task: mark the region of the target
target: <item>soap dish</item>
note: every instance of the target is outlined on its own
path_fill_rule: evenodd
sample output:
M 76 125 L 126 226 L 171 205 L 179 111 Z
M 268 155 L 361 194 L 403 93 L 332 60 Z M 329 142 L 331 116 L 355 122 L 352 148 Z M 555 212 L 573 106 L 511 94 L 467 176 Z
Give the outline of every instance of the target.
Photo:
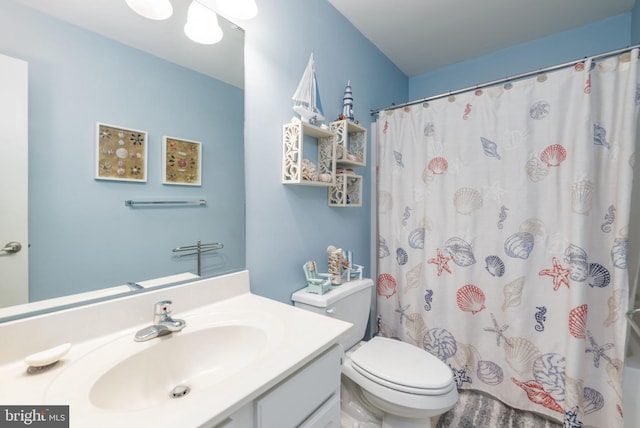
M 71 347 L 71 343 L 67 343 L 36 353 L 35 353 L 25 357 L 24 362 L 28 366 L 27 373 L 32 374 L 40 373 L 47 370 L 57 364 L 61 358 L 67 354 Z

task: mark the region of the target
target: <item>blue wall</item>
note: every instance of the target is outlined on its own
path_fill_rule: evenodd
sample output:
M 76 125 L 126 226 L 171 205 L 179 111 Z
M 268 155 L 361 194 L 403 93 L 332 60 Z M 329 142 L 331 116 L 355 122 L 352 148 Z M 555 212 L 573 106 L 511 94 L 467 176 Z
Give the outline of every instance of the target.
M 314 53 L 321 96 L 327 118 L 333 121 L 342 110 L 342 96 L 347 80 L 351 80 L 355 102 L 355 116 L 366 128 L 371 124 L 370 110 L 484 82 L 628 45 L 637 28 L 638 6 L 630 13 L 473 59 L 409 79 L 404 75 L 325 0 L 259 0 L 260 14 L 246 24 L 246 69 L 245 102 L 222 109 L 216 105 L 207 105 L 211 97 L 197 97 L 204 87 L 212 91 L 225 90 L 193 73 L 194 87 L 186 86 L 169 93 L 165 83 L 190 72 L 149 57 L 137 64 L 152 76 L 148 86 L 133 99 L 114 96 L 103 101 L 109 109 L 99 113 L 84 108 L 89 97 L 106 93 L 93 91 L 87 95 L 77 94 L 65 101 L 62 92 L 79 79 L 70 79 L 55 90 L 34 86 L 42 94 L 35 104 L 53 115 L 48 119 L 36 109 L 32 113 L 44 116 L 31 124 L 32 132 L 44 147 L 35 160 L 54 175 L 62 168 L 60 162 L 51 162 L 54 150 L 46 147 L 54 142 L 59 146 L 65 159 L 72 159 L 77 168 L 71 180 L 34 190 L 46 196 L 60 186 L 67 190 L 53 194 L 65 198 L 65 206 L 42 217 L 39 233 L 51 228 L 57 218 L 88 212 L 95 216 L 115 204 L 114 219 L 133 215 L 121 207 L 122 201 L 143 194 L 182 194 L 185 190 L 162 187 L 158 182 L 158 165 L 150 162 L 150 182 L 144 185 L 92 181 L 93 169 L 85 160 L 92 158 L 93 125 L 97 120 L 148 130 L 151 142 L 166 134 L 204 141 L 223 141 L 212 134 L 220 127 L 218 122 L 201 131 L 196 130 L 206 122 L 203 117 L 190 118 L 179 113 L 159 116 L 153 107 L 166 100 L 196 101 L 211 121 L 230 109 L 237 118 L 237 108 L 244 109 L 245 116 L 246 248 L 246 266 L 251 272 L 252 289 L 256 293 L 289 303 L 291 292 L 305 285 L 301 266 L 306 260 L 316 259 L 322 268 L 326 267 L 326 247 L 331 244 L 353 250 L 358 263 L 367 265 L 366 275 L 372 274 L 369 264 L 371 220 L 370 165 L 357 171 L 365 177 L 364 205 L 360 208 L 329 208 L 325 188 L 281 185 L 282 125 L 294 117 L 291 98 L 311 52 Z M 128 49 L 78 30 L 64 30 L 41 17 L 26 28 L 17 27 L 0 9 L 0 35 L 11 34 L 0 38 L 0 52 L 30 60 L 32 71 L 47 79 L 75 72 L 60 63 L 59 55 L 64 56 L 63 43 L 76 43 L 88 57 L 82 66 L 95 75 L 83 88 L 113 87 L 114 83 L 101 69 L 105 55 L 129 56 Z M 67 196 L 99 192 L 103 201 L 95 208 Z M 212 186 L 244 181 L 211 170 Z M 233 234 L 226 241 L 244 241 L 244 230 L 218 228 L 219 234 Z M 103 51 L 85 48 L 84 38 L 99 38 L 105 47 Z M 127 74 L 123 73 L 117 83 L 122 92 L 132 90 Z M 77 120 L 72 123 L 58 124 L 62 112 L 72 113 Z M 28 30 L 45 34 L 52 42 L 43 42 L 28 35 Z M 77 152 L 64 147 L 71 140 L 85 141 Z M 24 52 L 16 51 L 14 34 L 22 35 Z M 60 256 L 66 264 L 73 263 L 75 254 L 65 253 Z M 99 229 L 105 222 L 94 218 L 90 230 Z M 158 149 L 150 147 L 150 159 L 159 158 Z M 96 254 L 89 258 L 91 262 L 107 263 Z M 183 210 L 171 213 L 171 221 L 185 214 Z M 211 211 L 211 224 L 220 224 Z M 86 225 L 87 220 L 76 218 L 79 224 Z
M 626 13 L 571 30 L 538 39 L 480 57 L 474 58 L 429 72 L 409 79 L 409 99 L 414 100 L 444 93 L 542 68 L 625 47 L 630 44 L 632 13 Z
M 245 267 L 244 230 L 243 118 L 244 95 L 242 90 L 143 53 L 8 1 L 0 3 L 0 53 L 29 61 L 29 168 L 30 300 L 36 300 L 186 271 L 196 272 L 196 262 L 193 257 L 177 259 L 170 250 L 175 247 L 203 242 L 222 241 L 226 245 L 220 256 L 208 256 L 204 274 L 240 269 Z M 95 180 L 94 153 L 96 121 L 148 132 L 148 171 L 146 184 Z M 164 135 L 203 142 L 203 182 L 201 187 L 161 185 L 161 142 Z M 207 207 L 140 209 L 124 208 L 125 199 L 195 199 L 208 200 Z
M 311 53 L 313 51 L 324 112 L 329 120 L 335 120 L 342 111 L 342 98 L 347 81 L 351 80 L 354 99 L 355 118 L 368 128 L 371 122 L 369 110 L 395 102 L 407 101 L 408 79 L 325 0 L 270 0 L 257 2 L 260 8 L 258 16 L 246 25 L 246 78 L 245 153 L 247 212 L 247 265 L 251 273 L 252 289 L 255 293 L 288 302 L 293 291 L 306 285 L 301 265 L 308 260 L 316 260 L 321 271 L 326 271 L 326 247 L 331 244 L 354 251 L 356 263 L 366 265 L 369 276 L 370 222 L 370 166 L 356 170 L 365 177 L 364 203 L 361 208 L 328 208 L 326 188 L 281 185 L 282 126 L 294 116 L 291 99 Z

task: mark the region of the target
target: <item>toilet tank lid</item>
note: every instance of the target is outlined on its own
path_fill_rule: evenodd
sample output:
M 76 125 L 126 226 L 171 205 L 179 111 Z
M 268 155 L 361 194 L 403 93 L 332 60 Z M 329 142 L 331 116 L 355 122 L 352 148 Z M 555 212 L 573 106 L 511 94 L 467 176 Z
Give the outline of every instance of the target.
M 332 286 L 330 290 L 323 295 L 308 292 L 306 288 L 297 291 L 292 294 L 292 302 L 302 303 L 316 307 L 326 307 L 347 296 L 362 290 L 373 286 L 373 281 L 369 278 L 365 278 L 365 279 L 346 282 L 340 285 Z

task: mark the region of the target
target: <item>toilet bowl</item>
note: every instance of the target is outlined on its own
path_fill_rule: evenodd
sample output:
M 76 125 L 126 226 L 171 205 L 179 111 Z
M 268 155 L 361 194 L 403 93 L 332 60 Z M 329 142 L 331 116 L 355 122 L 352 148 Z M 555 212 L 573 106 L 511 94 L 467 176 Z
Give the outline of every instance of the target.
M 458 393 L 450 368 L 435 356 L 416 346 L 393 339 L 377 336 L 367 341 L 363 340 L 369 313 L 373 283 L 369 278 L 334 287 L 324 295 L 309 293 L 305 289 L 297 291 L 292 297 L 295 306 L 353 323 L 354 327 L 339 339 L 346 350 L 342 365 L 343 383 L 343 426 L 351 426 L 345 420 L 353 420 L 353 426 L 380 426 L 386 428 L 431 428 L 430 419 L 451 409 L 458 400 Z M 353 390 L 344 392 L 347 386 Z

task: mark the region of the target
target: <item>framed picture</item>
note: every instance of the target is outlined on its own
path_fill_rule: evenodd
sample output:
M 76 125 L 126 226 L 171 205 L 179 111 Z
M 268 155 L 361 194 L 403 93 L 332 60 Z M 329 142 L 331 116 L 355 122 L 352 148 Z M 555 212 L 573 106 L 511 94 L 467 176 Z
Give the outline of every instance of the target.
M 169 184 L 195 186 L 200 186 L 202 182 L 201 180 L 202 168 L 202 146 L 200 142 L 192 141 L 165 136 L 163 137 L 162 158 L 163 184 Z
M 142 182 L 147 182 L 147 133 L 143 131 L 130 129 L 101 123 L 97 123 L 96 130 L 96 179 Z

